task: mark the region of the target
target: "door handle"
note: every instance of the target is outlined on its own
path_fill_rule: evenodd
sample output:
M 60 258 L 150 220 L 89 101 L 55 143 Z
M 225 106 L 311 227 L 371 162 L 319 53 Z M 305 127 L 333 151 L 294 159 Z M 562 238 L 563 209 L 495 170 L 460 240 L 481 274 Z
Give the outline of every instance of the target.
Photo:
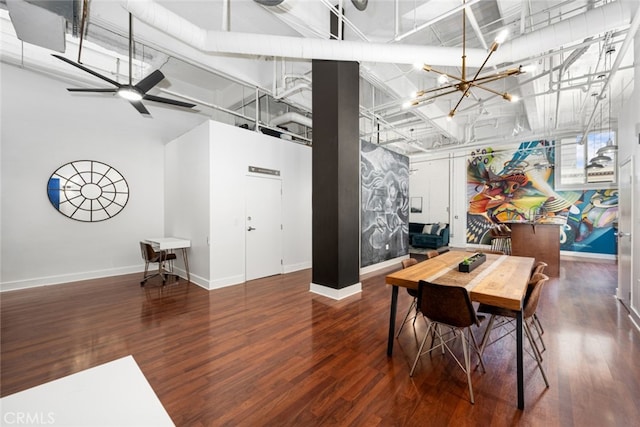
M 618 237 L 630 237 L 632 233 L 624 232 L 621 231 L 617 233 Z
M 255 228 L 250 226 L 249 226 L 247 230 L 247 231 L 251 231 L 255 230 Z

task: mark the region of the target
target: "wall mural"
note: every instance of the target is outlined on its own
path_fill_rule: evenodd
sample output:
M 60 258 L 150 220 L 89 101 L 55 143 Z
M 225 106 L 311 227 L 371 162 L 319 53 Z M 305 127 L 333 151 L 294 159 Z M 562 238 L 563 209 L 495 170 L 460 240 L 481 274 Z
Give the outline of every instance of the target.
M 409 182 L 409 158 L 366 141 L 361 141 L 361 266 L 363 267 L 408 254 Z
M 561 224 L 561 250 L 593 253 L 616 254 L 616 245 L 613 223 L 617 217 L 618 190 L 555 191 L 553 171 L 555 150 L 553 142 L 543 140 L 521 143 L 516 150 L 495 151 L 487 148 L 472 152 L 467 169 L 467 198 L 469 202 L 467 218 L 467 242 L 475 244 L 490 244 L 490 228 L 495 224 L 507 221 L 532 221 L 541 218 Z

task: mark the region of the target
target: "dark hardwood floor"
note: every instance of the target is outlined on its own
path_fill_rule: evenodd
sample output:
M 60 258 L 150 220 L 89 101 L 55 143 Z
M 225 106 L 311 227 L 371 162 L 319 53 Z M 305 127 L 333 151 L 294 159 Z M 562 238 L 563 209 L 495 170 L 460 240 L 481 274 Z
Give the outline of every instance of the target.
M 544 364 L 551 386 L 547 389 L 531 358 L 525 353 L 526 408 L 523 412 L 516 409 L 515 340 L 507 337 L 485 351 L 486 374 L 478 370 L 472 374 L 476 405 L 469 404 L 465 375 L 447 354 L 423 357 L 413 378 L 408 375 L 424 325 L 419 319 L 415 331 L 409 324 L 396 342 L 393 357 L 386 357 L 386 346 L 390 291 L 381 274 L 363 280 L 363 293 L 337 302 L 309 292 L 310 270 L 252 281 L 210 292 L 181 281 L 163 288 L 153 281 L 141 289 L 138 274 L 1 293 L 1 396 L 7 395 L 131 354 L 177 426 L 458 426 L 462 425 L 495 426 L 632 426 L 640 421 L 640 333 L 631 323 L 624 308 L 614 298 L 617 276 L 617 265 L 585 262 L 562 262 L 560 278 L 551 279 L 545 287 L 538 311 L 545 328 Z M 408 294 L 400 290 L 398 324 L 410 302 Z

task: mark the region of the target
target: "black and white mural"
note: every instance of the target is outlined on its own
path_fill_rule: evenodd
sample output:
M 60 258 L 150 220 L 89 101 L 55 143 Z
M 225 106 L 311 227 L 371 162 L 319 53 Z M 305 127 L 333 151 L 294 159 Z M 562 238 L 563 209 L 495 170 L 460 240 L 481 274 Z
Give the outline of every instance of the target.
M 404 255 L 408 253 L 408 224 L 410 200 L 409 195 L 409 158 L 374 144 L 361 140 L 361 268 Z

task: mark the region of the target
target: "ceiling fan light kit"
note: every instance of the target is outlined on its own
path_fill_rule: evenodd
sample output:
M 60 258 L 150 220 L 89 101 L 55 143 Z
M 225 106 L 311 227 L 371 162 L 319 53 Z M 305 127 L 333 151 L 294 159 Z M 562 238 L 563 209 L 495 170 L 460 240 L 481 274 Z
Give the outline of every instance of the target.
M 121 87 L 121 88 L 117 90 L 117 94 L 121 97 L 127 100 L 132 101 L 140 101 L 143 99 L 143 95 L 141 93 L 134 89 L 129 87 Z
M 466 0 L 462 8 L 463 30 L 462 59 L 461 76 L 456 76 L 434 69 L 431 65 L 423 64 L 417 68 L 427 72 L 434 72 L 440 75 L 437 80 L 440 86 L 433 89 L 417 91 L 412 100 L 404 104 L 405 107 L 415 106 L 438 97 L 451 94 L 460 91 L 462 94 L 453 109 L 451 109 L 447 117 L 449 120 L 453 118 L 462 100 L 470 95 L 470 90 L 473 88 L 481 89 L 497 95 L 510 102 L 516 102 L 519 98 L 506 92 L 500 92 L 485 85 L 485 84 L 511 76 L 518 75 L 526 72 L 524 67 L 521 66 L 504 71 L 479 77 L 479 75 L 492 55 L 506 39 L 508 32 L 505 28 L 499 33 L 490 47 L 488 54 L 484 61 L 471 80 L 466 78 L 466 6 Z M 451 80 L 458 83 L 446 83 Z M 433 93 L 433 96 L 424 96 Z

